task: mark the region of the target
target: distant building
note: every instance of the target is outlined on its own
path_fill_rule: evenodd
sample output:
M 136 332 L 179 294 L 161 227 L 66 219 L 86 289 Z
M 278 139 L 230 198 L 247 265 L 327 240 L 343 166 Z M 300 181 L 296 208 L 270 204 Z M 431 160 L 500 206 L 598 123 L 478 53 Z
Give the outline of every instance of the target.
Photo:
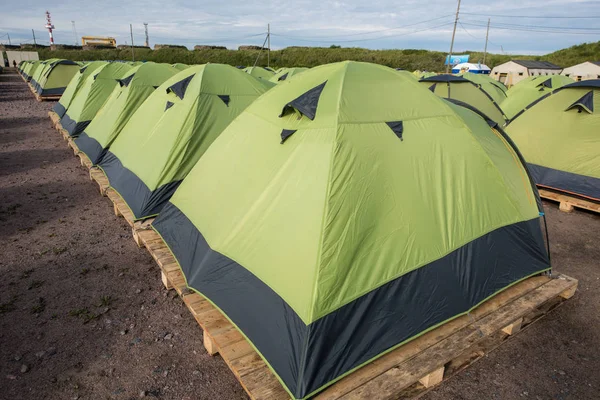
M 588 61 L 583 63 L 572 66 L 564 69 L 561 74 L 571 78 L 577 81 L 585 80 L 590 79 L 600 79 L 600 61 L 592 62 Z
M 552 63 L 545 61 L 521 60 L 512 60 L 492 68 L 490 76 L 494 79 L 499 81 L 507 86 L 511 86 L 528 77 L 547 75 L 557 75 L 561 73 L 562 68 Z

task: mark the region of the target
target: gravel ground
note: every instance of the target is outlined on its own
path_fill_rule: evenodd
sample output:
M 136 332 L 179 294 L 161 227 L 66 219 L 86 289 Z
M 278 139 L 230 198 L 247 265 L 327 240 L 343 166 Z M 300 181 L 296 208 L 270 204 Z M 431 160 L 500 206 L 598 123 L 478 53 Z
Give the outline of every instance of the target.
M 179 298 L 163 289 L 157 268 L 148 253 L 134 244 L 129 228 L 123 219 L 114 217 L 109 200 L 99 196 L 97 189 L 59 135 L 51 127 L 47 113 L 54 103 L 37 103 L 20 76 L 10 70 L 0 75 L 0 268 L 3 277 L 0 283 L 0 399 L 131 399 L 143 397 L 167 399 L 238 399 L 247 397 L 220 357 L 210 357 L 203 348 L 201 331 Z M 579 291 L 572 299 L 505 343 L 492 353 L 425 395 L 422 399 L 600 399 L 600 215 L 579 211 L 569 214 L 559 212 L 556 204 L 546 203 L 554 270 L 579 279 Z

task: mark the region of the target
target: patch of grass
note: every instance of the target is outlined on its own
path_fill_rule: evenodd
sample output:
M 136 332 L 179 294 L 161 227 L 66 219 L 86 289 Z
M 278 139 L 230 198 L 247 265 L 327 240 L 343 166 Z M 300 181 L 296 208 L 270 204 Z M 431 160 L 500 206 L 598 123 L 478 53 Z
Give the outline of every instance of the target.
M 41 313 L 45 310 L 46 304 L 46 302 L 44 298 L 39 296 L 38 301 L 31 309 L 31 312 L 35 314 L 37 314 Z
M 99 317 L 99 315 L 94 313 L 90 312 L 88 308 L 79 308 L 81 309 L 76 309 L 69 311 L 69 315 L 83 320 L 84 325 L 85 324 Z
M 28 290 L 35 289 L 41 287 L 44 283 L 46 281 L 40 280 L 35 280 L 31 282 L 28 287 Z
M 100 298 L 100 303 L 96 306 L 99 307 L 108 307 L 111 305 L 114 300 L 110 295 L 105 295 Z
M 31 274 L 36 270 L 33 269 L 28 269 L 22 272 L 20 279 L 25 279 L 29 278 Z
M 14 295 L 8 302 L 0 304 L 0 314 L 2 314 L 10 312 L 15 310 L 16 308 L 15 304 L 18 299 L 18 295 Z
M 61 247 L 55 247 L 53 248 L 53 252 L 55 255 L 59 255 L 67 251 L 67 248 L 63 246 L 59 246 Z

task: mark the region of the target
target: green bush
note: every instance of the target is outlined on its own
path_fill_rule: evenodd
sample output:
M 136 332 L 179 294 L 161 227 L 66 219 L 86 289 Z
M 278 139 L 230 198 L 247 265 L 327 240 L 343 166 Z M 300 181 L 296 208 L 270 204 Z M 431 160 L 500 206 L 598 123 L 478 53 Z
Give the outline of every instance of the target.
M 417 49 L 389 50 L 372 50 L 361 48 L 343 48 L 336 45 L 328 47 L 290 47 L 270 52 L 271 65 L 278 67 L 312 67 L 323 64 L 347 60 L 364 61 L 412 71 L 416 70 L 445 71 L 444 60 L 447 53 Z M 239 50 L 205 49 L 191 51 L 184 48 L 165 48 L 157 50 L 134 48 L 135 60 L 168 63 L 203 64 L 208 62 L 244 66 L 253 65 L 258 57 L 257 65 L 266 66 L 267 60 L 266 52 L 255 50 Z M 485 63 L 492 68 L 511 59 L 547 60 L 563 67 L 574 65 L 586 61 L 600 61 L 600 42 L 577 45 L 542 56 L 487 54 Z M 74 50 L 55 50 L 43 49 L 39 51 L 40 59 L 55 58 L 63 58 L 79 61 L 106 60 L 132 60 L 131 49 L 124 49 Z M 456 54 L 470 54 L 470 61 L 476 63 L 483 60 L 483 53 L 474 51 L 457 51 Z

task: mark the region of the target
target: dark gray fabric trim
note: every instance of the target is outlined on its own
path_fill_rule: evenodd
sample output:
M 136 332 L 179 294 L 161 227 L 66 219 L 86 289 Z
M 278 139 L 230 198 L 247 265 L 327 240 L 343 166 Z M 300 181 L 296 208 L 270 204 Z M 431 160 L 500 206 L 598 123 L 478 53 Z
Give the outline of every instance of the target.
M 435 88 L 436 90 L 437 83 L 432 84 L 428 89 L 432 92 L 435 93 Z
M 283 81 L 287 79 L 289 73 L 285 73 L 285 74 L 279 77 L 278 80 L 279 81 Z
M 66 89 L 66 87 L 53 88 L 49 89 L 42 89 L 41 86 L 38 90 L 38 94 L 41 96 L 52 95 L 62 95 Z
M 556 90 L 571 88 L 575 87 L 575 88 L 579 87 L 594 88 L 600 88 L 600 79 L 595 79 L 591 80 L 585 80 L 576 82 L 563 86 Z
M 548 79 L 541 83 L 536 86 L 540 87 L 538 86 L 543 86 L 547 88 L 552 88 L 552 82 L 551 78 L 548 78 Z
M 77 137 L 80 133 L 84 131 L 91 122 L 91 120 L 78 122 L 70 118 L 68 114 L 66 114 L 61 118 L 60 122 L 63 128 L 68 132 L 71 137 Z
M 592 198 L 600 201 L 600 179 L 545 167 L 530 163 L 528 166 L 536 183 L 540 185 Z
M 420 82 L 459 82 L 457 83 L 464 82 L 472 82 L 461 76 L 457 76 L 448 74 L 443 74 L 441 75 L 437 75 L 421 79 Z
M 523 278 L 550 268 L 538 218 L 499 228 L 473 241 L 442 258 L 392 281 L 347 304 L 307 326 L 280 296 L 245 268 L 223 255 L 211 249 L 201 233 L 185 215 L 172 203 L 168 203 L 153 224 L 175 255 L 190 286 L 214 302 L 247 336 L 266 359 L 296 398 L 302 398 L 348 371 L 435 325 L 465 312 L 485 299 Z
M 287 110 L 291 108 L 295 109 L 308 118 L 314 120 L 316 113 L 320 96 L 327 82 L 327 80 L 321 84 L 308 91 L 285 105 L 280 115 L 281 118 L 285 114 Z
M 66 111 L 66 109 L 59 101 L 54 105 L 52 110 L 57 114 L 59 118 L 62 118 L 64 115 Z
M 174 105 L 174 103 L 170 101 L 167 101 L 165 105 L 165 110 L 163 111 L 166 111 Z
M 182 181 L 171 182 L 151 191 L 140 178 L 131 171 L 123 166 L 120 160 L 110 151 L 106 151 L 102 159 L 98 164 L 105 173 L 109 180 L 110 186 L 116 190 L 127 204 L 133 213 L 136 219 L 143 219 L 158 214 L 171 197 Z
M 103 148 L 97 140 L 93 138 L 88 136 L 85 131 L 76 138 L 74 140 L 75 143 L 81 152 L 82 152 L 89 158 L 93 165 L 98 164 L 106 153 L 107 149 Z
M 391 122 L 385 122 L 401 141 L 403 141 L 403 122 L 401 121 L 395 121 Z

